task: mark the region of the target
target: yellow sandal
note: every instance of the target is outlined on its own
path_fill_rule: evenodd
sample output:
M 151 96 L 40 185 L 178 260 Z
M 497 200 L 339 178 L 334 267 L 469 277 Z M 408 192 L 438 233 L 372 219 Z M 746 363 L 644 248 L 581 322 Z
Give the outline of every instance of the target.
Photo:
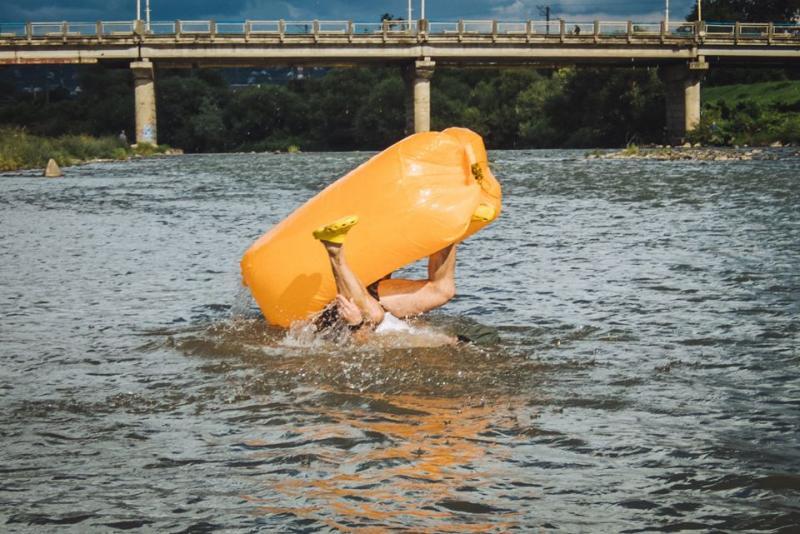
M 316 239 L 327 242 L 342 244 L 349 230 L 359 221 L 358 217 L 354 215 L 350 215 L 339 219 L 331 223 L 320 227 L 313 231 L 312 235 Z

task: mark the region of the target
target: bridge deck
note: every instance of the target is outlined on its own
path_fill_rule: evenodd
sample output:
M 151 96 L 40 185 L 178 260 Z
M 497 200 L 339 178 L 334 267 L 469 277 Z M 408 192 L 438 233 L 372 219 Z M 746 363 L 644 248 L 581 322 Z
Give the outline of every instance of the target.
M 535 65 L 589 63 L 635 64 L 704 59 L 711 62 L 755 61 L 770 63 L 800 60 L 800 25 L 764 23 L 637 23 L 630 21 L 607 22 L 479 21 L 436 22 L 422 21 L 386 21 L 374 24 L 343 21 L 247 21 L 234 23 L 209 21 L 154 22 L 146 25 L 141 21 L 98 22 L 94 23 L 50 22 L 0 25 L 0 64 L 53 63 L 95 63 L 101 61 L 134 61 L 142 57 L 173 65 L 196 64 L 208 65 L 305 63 L 318 65 L 401 62 L 428 57 L 441 64 L 497 64 L 510 63 Z

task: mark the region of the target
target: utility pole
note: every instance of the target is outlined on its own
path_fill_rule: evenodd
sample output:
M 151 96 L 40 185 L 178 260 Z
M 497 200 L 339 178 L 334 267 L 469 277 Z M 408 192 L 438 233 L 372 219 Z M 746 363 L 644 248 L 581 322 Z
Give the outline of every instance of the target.
M 150 0 L 146 0 L 146 9 L 145 13 L 146 19 L 146 28 L 148 32 L 150 29 Z
M 412 0 L 408 0 L 407 22 L 407 24 L 410 30 L 410 26 L 412 18 Z
M 136 21 L 141 20 L 141 0 L 137 0 L 136 5 Z
M 425 19 L 425 0 L 421 0 L 421 4 L 420 19 Z
M 668 33 L 669 31 L 669 0 L 665 0 L 665 28 Z
M 546 18 L 546 34 L 549 34 L 550 18 L 551 13 L 551 9 L 550 5 L 545 6 L 537 6 L 540 15 L 544 15 Z
M 702 21 L 702 9 L 701 0 L 698 0 L 697 3 L 698 21 Z

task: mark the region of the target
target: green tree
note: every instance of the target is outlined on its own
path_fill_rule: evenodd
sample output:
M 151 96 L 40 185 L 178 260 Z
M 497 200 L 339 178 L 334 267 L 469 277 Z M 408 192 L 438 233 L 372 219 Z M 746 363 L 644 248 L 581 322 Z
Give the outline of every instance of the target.
M 547 147 L 559 146 L 564 140 L 565 136 L 558 126 L 551 120 L 553 108 L 560 103 L 559 97 L 562 93 L 568 77 L 572 75 L 567 69 L 554 72 L 550 77 L 542 77 L 520 92 L 517 98 L 517 107 L 520 111 L 518 128 L 520 141 L 524 146 Z
M 561 146 L 580 147 L 600 147 L 623 146 L 630 142 L 659 142 L 663 136 L 664 120 L 663 87 L 654 69 L 581 69 L 572 71 L 567 76 L 561 94 L 557 93 L 548 108 L 552 123 L 558 125 L 559 132 L 566 135 Z
M 79 73 L 81 92 L 73 108 L 75 114 L 68 121 L 75 125 L 71 133 L 79 133 L 97 135 L 107 134 L 116 135 L 123 129 L 132 134 L 135 127 L 133 80 L 129 69 L 118 69 L 98 67 L 87 67 Z
M 470 105 L 480 110 L 482 126 L 486 130 L 480 131 L 487 139 L 490 146 L 505 148 L 521 148 L 518 132 L 518 125 L 521 112 L 517 102 L 517 97 L 522 91 L 541 78 L 540 74 L 530 69 L 503 69 L 496 75 L 480 81 L 474 89 L 471 96 Z
M 360 108 L 369 96 L 373 88 L 384 75 L 400 76 L 396 69 L 372 68 L 359 68 L 357 69 L 335 69 L 328 72 L 323 78 L 308 81 L 306 87 L 310 110 L 309 114 L 310 122 L 308 133 L 315 149 L 349 150 L 358 147 L 355 122 Z
M 431 83 L 431 124 L 433 130 L 441 130 L 453 125 L 467 126 L 477 131 L 486 129 L 481 125 L 468 123 L 466 115 L 471 94 L 471 86 L 458 70 L 450 69 L 438 69 Z
M 205 97 L 201 103 L 198 112 L 189 118 L 189 130 L 191 133 L 192 150 L 196 152 L 216 152 L 223 151 L 230 146 L 226 132 L 222 111 L 216 101 L 210 97 Z
M 289 139 L 304 134 L 308 125 L 307 118 L 309 111 L 308 104 L 300 95 L 281 85 L 266 85 L 259 87 L 250 87 L 238 92 L 234 93 L 225 110 L 225 122 L 234 145 L 247 150 L 284 148 L 295 143 Z
M 18 125 L 26 128 L 32 133 L 52 137 L 67 134 L 90 134 L 94 135 L 117 134 L 122 129 L 132 132 L 134 117 L 133 96 L 131 75 L 128 69 L 117 69 L 93 66 L 79 68 L 78 73 L 81 91 L 76 98 L 69 98 L 63 88 L 58 90 L 61 96 L 54 97 L 52 90 L 50 96 L 13 91 L 0 108 L 0 123 Z
M 355 121 L 356 140 L 359 148 L 376 149 L 382 149 L 403 138 L 405 126 L 405 84 L 399 75 L 385 77 L 376 85 L 357 111 Z
M 179 147 L 189 152 L 212 151 L 224 150 L 229 147 L 218 134 L 207 136 L 216 130 L 215 126 L 221 118 L 222 108 L 229 94 L 226 86 L 218 82 L 212 73 L 199 74 L 189 71 L 159 72 L 156 88 L 159 140 L 173 146 Z

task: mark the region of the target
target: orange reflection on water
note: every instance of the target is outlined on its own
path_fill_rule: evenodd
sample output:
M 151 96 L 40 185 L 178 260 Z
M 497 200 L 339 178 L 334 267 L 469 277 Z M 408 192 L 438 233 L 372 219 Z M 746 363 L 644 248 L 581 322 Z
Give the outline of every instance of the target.
M 271 514 L 291 514 L 300 518 L 320 521 L 332 528 L 347 530 L 371 527 L 461 532 L 505 530 L 518 526 L 515 511 L 505 509 L 484 491 L 487 482 L 503 478 L 502 467 L 506 446 L 497 446 L 495 427 L 515 426 L 516 420 L 509 410 L 509 399 L 495 399 L 489 404 L 468 399 L 448 399 L 407 396 L 366 396 L 366 398 L 390 404 L 394 411 L 350 410 L 323 414 L 337 422 L 294 430 L 310 445 L 301 452 L 314 455 L 315 460 L 295 471 L 280 470 L 270 474 L 265 496 L 248 498 L 259 505 L 259 512 Z M 313 444 L 315 440 L 337 435 L 383 436 L 375 441 L 355 441 L 352 447 L 337 448 Z M 271 450 L 257 455 L 276 455 L 277 451 Z

